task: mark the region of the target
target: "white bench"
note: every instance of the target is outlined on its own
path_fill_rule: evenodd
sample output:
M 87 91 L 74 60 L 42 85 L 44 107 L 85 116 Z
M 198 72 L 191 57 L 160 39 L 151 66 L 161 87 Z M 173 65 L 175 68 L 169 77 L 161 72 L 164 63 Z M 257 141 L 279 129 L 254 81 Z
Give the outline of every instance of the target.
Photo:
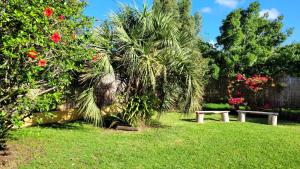
M 238 118 L 240 122 L 245 122 L 246 120 L 246 115 L 247 113 L 252 114 L 267 115 L 268 115 L 268 124 L 275 126 L 277 125 L 277 118 L 279 114 L 277 113 L 271 112 L 255 111 L 238 111 Z
M 207 114 L 221 114 L 222 120 L 224 122 L 229 122 L 229 111 L 196 111 L 196 121 L 199 123 L 204 123 L 204 115 Z

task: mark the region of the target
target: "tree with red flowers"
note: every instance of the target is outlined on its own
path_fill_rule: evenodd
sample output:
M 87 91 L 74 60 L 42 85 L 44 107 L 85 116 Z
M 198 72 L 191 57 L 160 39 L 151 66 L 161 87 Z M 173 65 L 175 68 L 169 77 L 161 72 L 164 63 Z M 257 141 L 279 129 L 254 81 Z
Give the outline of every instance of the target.
M 69 86 L 74 78 L 74 73 L 81 71 L 83 63 L 87 60 L 91 60 L 95 52 L 85 46 L 88 39 L 89 30 L 92 26 L 91 19 L 83 15 L 83 10 L 86 4 L 82 1 L 40 1 L 34 0 L 29 2 L 20 0 L 12 0 L 8 1 L 0 1 L 0 101 L 0 117 L 4 119 L 5 124 L 0 125 L 6 129 L 0 131 L 6 131 L 14 125 L 19 125 L 18 121 L 35 112 L 46 112 L 55 109 L 57 104 L 61 102 L 70 89 Z
M 230 81 L 230 82 L 228 86 L 228 103 L 238 109 L 238 106 L 243 104 L 246 102 L 250 107 L 255 109 L 258 108 L 256 100 L 256 99 L 260 93 L 261 94 L 263 90 L 270 86 L 274 86 L 273 79 L 268 76 L 256 75 L 256 74 L 248 78 L 245 76 L 241 74 L 237 74 L 235 79 Z M 251 98 L 254 98 L 254 102 L 253 104 L 253 99 Z

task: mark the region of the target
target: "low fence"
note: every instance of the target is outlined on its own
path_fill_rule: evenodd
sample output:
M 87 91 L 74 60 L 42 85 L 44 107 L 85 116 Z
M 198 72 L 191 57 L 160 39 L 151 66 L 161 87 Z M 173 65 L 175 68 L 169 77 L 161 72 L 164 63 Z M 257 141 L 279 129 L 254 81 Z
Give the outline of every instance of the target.
M 264 96 L 265 100 L 266 100 L 275 108 L 292 108 L 290 109 L 300 108 L 300 78 L 298 77 L 285 76 L 287 75 L 276 78 L 276 84 L 281 87 L 270 88 L 265 91 Z M 210 82 L 209 83 L 206 87 L 206 92 L 204 98 L 205 102 L 215 102 L 213 103 L 227 102 L 227 80 L 225 79 L 221 79 L 219 80 L 214 80 Z
M 82 118 L 82 117 L 78 112 L 73 109 L 69 109 L 71 110 L 62 111 L 58 111 L 46 113 L 34 113 L 32 116 L 25 119 L 24 120 L 24 125 L 21 127 L 26 127 L 33 126 L 41 124 L 61 123 L 69 122 L 70 121 L 74 121 Z

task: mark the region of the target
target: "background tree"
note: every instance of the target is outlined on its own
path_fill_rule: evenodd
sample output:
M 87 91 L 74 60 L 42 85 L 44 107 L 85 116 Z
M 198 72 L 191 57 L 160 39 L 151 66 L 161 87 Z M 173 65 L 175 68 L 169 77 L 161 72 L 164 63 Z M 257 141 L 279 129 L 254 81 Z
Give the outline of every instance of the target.
M 171 15 L 172 14 L 175 18 L 178 17 L 179 13 L 178 15 L 178 9 L 177 0 L 154 0 L 153 3 L 152 10 L 153 8 L 154 12 L 159 13 L 163 13 Z
M 300 65 L 300 43 L 295 43 L 297 44 L 292 44 L 281 47 L 276 49 L 275 54 L 267 60 L 266 65 L 261 65 L 266 69 L 264 69 L 267 74 L 275 75 L 279 75 L 286 74 L 294 76 L 300 76 L 300 69 L 299 71 Z
M 178 0 L 179 17 L 179 22 L 181 25 L 180 27 L 180 31 L 184 32 L 188 32 L 192 35 L 195 35 L 196 31 L 195 30 L 195 18 L 190 14 L 191 12 L 191 5 L 192 5 L 190 0 L 180 0 L 179 2 Z
M 193 15 L 191 15 L 191 10 L 192 4 L 191 0 L 178 0 L 180 1 L 174 0 L 154 0 L 152 9 L 153 8 L 154 12 L 159 13 L 171 14 L 175 20 L 179 23 L 179 29 L 181 33 L 187 34 L 196 38 L 197 37 L 198 39 L 198 33 L 200 32 L 202 19 L 200 12 L 197 12 Z
M 228 76 L 234 75 L 237 72 L 249 74 L 260 73 L 263 71 L 262 67 L 258 66 L 264 64 L 274 53 L 275 49 L 279 47 L 286 39 L 291 33 L 291 30 L 289 29 L 285 32 L 282 31 L 283 25 L 282 21 L 284 16 L 280 16 L 274 20 L 268 20 L 268 14 L 265 14 L 262 18 L 259 14 L 260 10 L 260 6 L 258 2 L 252 2 L 247 9 L 239 9 L 235 10 L 229 14 L 223 22 L 223 24 L 220 28 L 221 34 L 217 39 L 218 44 L 222 49 L 223 53 L 222 60 L 219 61 L 221 68 L 222 72 Z
M 202 22 L 202 17 L 199 11 L 197 11 L 194 15 L 195 29 L 194 27 L 195 31 L 196 36 L 197 35 L 201 32 Z

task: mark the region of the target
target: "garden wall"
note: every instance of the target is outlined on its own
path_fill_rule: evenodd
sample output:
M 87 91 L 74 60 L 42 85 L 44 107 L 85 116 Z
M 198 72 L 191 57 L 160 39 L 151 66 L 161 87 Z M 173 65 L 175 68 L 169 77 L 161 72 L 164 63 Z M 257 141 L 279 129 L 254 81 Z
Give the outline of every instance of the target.
M 73 109 L 69 109 L 71 110 L 62 111 L 58 111 L 47 113 L 35 113 L 32 116 L 25 119 L 23 127 L 27 127 L 36 125 L 41 124 L 61 123 L 72 121 L 74 121 L 82 118 L 82 117 L 78 112 Z
M 265 99 L 269 101 L 272 106 L 272 107 L 279 108 L 300 108 L 300 78 L 298 77 L 293 77 L 286 75 L 282 75 L 284 76 L 277 77 L 276 83 L 279 87 L 267 89 L 264 94 L 265 95 Z M 227 80 L 225 79 L 222 79 L 218 80 L 214 80 L 210 82 L 209 83 L 206 87 L 204 99 L 207 103 L 209 102 L 214 103 L 227 102 L 226 98 L 227 94 Z

